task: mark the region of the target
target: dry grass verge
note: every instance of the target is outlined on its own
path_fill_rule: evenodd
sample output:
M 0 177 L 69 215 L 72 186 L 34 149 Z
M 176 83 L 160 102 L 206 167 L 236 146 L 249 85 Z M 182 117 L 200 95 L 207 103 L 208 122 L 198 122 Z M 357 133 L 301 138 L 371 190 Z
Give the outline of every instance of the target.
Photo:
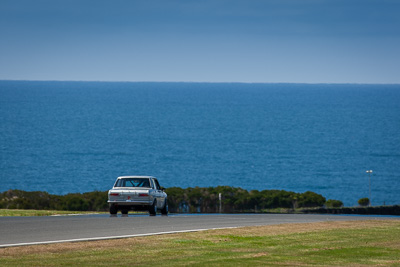
M 22 265 L 27 266 L 90 265 L 115 265 L 119 266 L 163 264 L 169 266 L 183 265 L 214 266 L 225 266 L 236 264 L 261 266 L 270 265 L 303 266 L 313 265 L 340 266 L 352 265 L 359 266 L 377 265 L 382 266 L 400 266 L 400 220 L 370 220 L 368 221 L 349 221 L 287 224 L 196 232 L 100 241 L 14 247 L 0 249 L 0 265 L 5 266 Z

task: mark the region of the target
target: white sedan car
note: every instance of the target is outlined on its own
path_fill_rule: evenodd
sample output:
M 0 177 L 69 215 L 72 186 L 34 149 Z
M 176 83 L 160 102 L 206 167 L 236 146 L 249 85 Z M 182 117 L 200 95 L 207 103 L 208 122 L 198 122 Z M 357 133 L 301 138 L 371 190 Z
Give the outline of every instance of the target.
M 167 195 L 160 186 L 158 181 L 155 177 L 149 176 L 122 176 L 117 178 L 113 188 L 108 191 L 108 196 L 109 210 L 111 215 L 116 215 L 120 210 L 122 214 L 128 214 L 129 210 L 140 211 L 148 211 L 151 216 L 155 216 L 158 209 L 164 215 L 168 215 L 168 208 Z

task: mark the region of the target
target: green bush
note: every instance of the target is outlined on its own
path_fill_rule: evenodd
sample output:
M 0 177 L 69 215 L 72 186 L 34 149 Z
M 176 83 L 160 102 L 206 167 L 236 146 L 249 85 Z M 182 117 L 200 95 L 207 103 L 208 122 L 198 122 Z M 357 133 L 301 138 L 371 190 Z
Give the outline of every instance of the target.
M 367 206 L 371 203 L 370 202 L 369 198 L 362 198 L 358 200 L 358 204 L 361 206 Z
M 324 205 L 326 201 L 325 197 L 322 196 L 322 195 L 309 191 L 306 192 L 300 195 L 299 200 L 299 207 L 319 207 Z
M 168 200 L 169 210 L 173 210 L 178 212 L 182 212 L 180 205 L 180 203 L 183 203 L 184 201 L 184 189 L 177 187 L 173 187 L 165 189 L 165 191 L 168 195 Z
M 98 191 L 81 194 L 69 194 L 61 196 L 56 195 L 52 195 L 46 192 L 42 192 L 38 191 L 34 192 L 29 192 L 18 190 L 9 190 L 0 194 L 0 208 L 13 209 L 25 209 L 48 210 L 58 210 L 81 211 L 105 211 L 108 209 L 107 196 L 107 192 L 98 192 Z
M 174 212 L 195 212 L 210 213 L 219 212 L 219 196 L 220 192 L 222 196 L 221 200 L 222 212 L 252 212 L 256 210 L 282 208 L 290 209 L 300 207 L 320 207 L 324 205 L 326 199 L 321 195 L 308 191 L 304 193 L 298 193 L 282 190 L 262 190 L 264 191 L 253 190 L 249 191 L 238 187 L 222 186 L 204 188 L 200 187 L 188 188 L 184 189 L 177 187 L 173 187 L 165 189 L 168 196 L 169 211 Z M 14 208 L 22 209 L 53 210 L 86 211 L 108 211 L 107 192 L 101 192 L 97 191 L 84 193 L 73 193 L 65 195 L 52 195 L 46 192 L 27 192 L 19 190 L 10 190 L 0 194 L 0 208 L 5 208 L 9 209 Z
M 336 200 L 330 199 L 326 201 L 325 206 L 328 208 L 338 208 L 343 207 L 343 202 L 338 200 Z

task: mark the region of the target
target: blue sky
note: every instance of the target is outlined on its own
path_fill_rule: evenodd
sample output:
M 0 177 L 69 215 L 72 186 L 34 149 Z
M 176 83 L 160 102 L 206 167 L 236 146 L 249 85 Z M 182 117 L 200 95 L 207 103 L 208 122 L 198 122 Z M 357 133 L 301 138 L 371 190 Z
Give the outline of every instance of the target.
M 239 1 L 207 0 L 157 1 L 115 0 L 111 1 L 65 0 L 0 0 L 0 79 L 25 80 L 134 81 L 254 82 L 349 83 L 400 83 L 400 1 L 372 0 L 313 0 Z

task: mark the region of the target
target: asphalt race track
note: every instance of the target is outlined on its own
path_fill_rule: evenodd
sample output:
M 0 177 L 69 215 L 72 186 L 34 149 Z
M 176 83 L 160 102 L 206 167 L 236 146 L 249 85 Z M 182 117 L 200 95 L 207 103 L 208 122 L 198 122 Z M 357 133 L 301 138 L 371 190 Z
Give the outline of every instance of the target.
M 107 215 L 52 216 L 24 217 L 0 217 L 0 247 L 4 247 L 69 242 L 123 238 L 159 234 L 164 234 L 189 231 L 200 231 L 208 229 L 215 229 L 278 224 L 289 223 L 306 223 L 328 221 L 361 220 L 382 219 L 400 219 L 400 217 L 368 216 L 311 215 L 287 214 L 206 214 L 199 215 L 188 214 L 179 214 L 175 215 L 163 216 L 158 215 L 154 217 L 146 215 L 131 215 L 124 217 L 111 217 Z

